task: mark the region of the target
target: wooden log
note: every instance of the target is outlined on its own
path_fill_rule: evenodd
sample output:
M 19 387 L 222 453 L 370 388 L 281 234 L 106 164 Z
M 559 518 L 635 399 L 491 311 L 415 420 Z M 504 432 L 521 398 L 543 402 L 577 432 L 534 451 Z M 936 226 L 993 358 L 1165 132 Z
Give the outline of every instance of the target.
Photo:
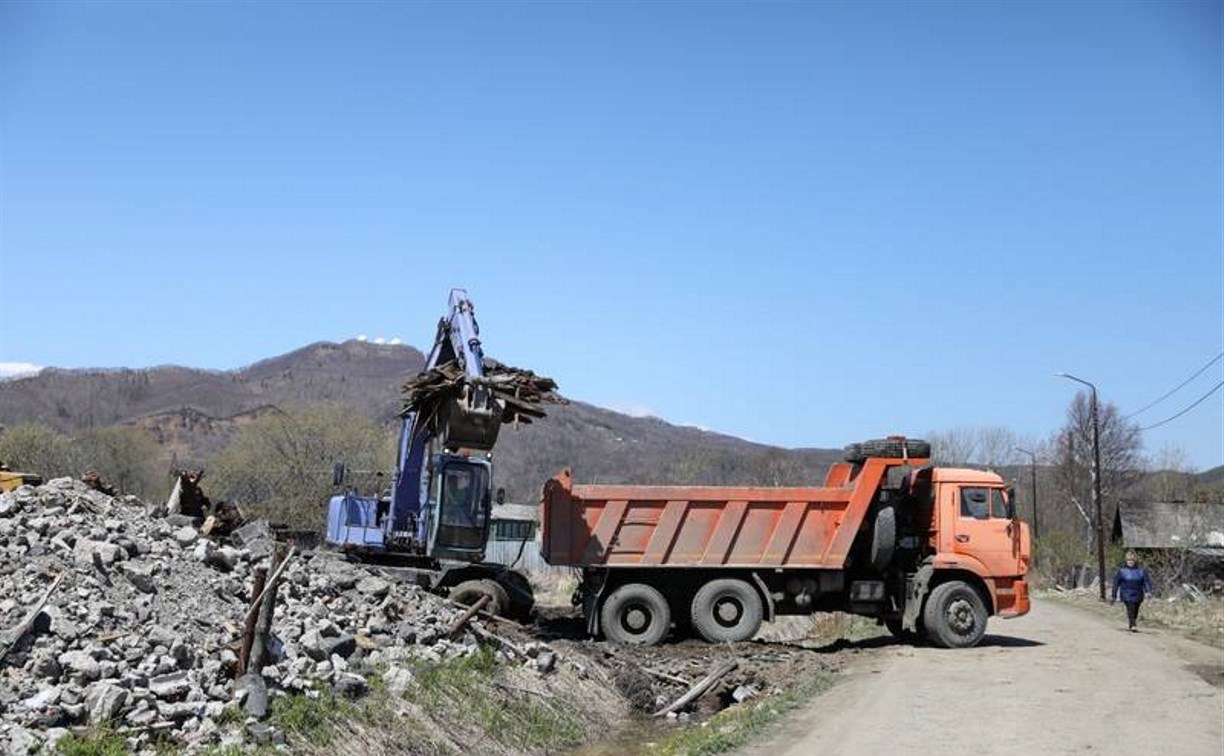
M 279 564 L 279 566 L 273 565 L 273 573 L 263 591 L 266 592 L 276 585 L 276 582 L 284 570 L 295 553 L 297 547 L 290 547 L 289 552 Z M 254 601 L 248 611 L 248 615 L 256 613 L 264 596 L 262 594 Z
M 244 620 L 244 625 L 242 633 L 242 644 L 237 665 L 235 669 L 235 680 L 245 674 L 254 640 L 257 615 L 249 611 Z M 258 605 L 265 589 L 267 576 L 267 568 L 257 568 L 254 573 L 254 580 L 252 590 L 251 607 Z
M 258 600 L 258 618 L 255 624 L 255 630 L 247 672 L 259 675 L 268 656 L 267 639 L 272 627 L 277 589 L 277 580 L 287 564 L 293 551 L 292 546 L 287 554 L 282 555 L 282 551 L 279 547 L 272 553 L 270 567 L 273 573 Z
M 719 664 L 704 678 L 693 686 L 685 693 L 668 706 L 655 712 L 653 716 L 664 716 L 680 709 L 699 698 L 711 689 L 722 678 L 738 666 L 738 662 L 733 660 Z

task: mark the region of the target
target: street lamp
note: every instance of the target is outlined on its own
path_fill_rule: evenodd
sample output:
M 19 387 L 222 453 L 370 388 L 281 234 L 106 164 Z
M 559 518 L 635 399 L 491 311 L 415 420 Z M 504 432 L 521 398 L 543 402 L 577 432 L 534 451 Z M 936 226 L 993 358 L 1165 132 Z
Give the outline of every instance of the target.
M 1038 502 L 1037 489 L 1036 466 L 1036 456 L 1034 452 L 1020 447 L 1015 447 L 1015 451 L 1023 453 L 1029 456 L 1031 460 L 1031 482 L 1033 517 L 1033 539 L 1035 543 L 1038 539 Z
M 1096 520 L 1096 539 L 1099 575 L 1098 581 L 1100 590 L 1100 598 L 1102 602 L 1106 600 L 1105 577 L 1104 530 L 1101 497 L 1101 487 L 1098 406 L 1097 389 L 1092 383 L 1067 373 L 1055 373 L 1059 377 L 1063 377 L 1087 386 L 1091 389 L 1091 404 L 1090 408 L 1092 425 L 1093 466 L 1092 471 L 1093 496 Z

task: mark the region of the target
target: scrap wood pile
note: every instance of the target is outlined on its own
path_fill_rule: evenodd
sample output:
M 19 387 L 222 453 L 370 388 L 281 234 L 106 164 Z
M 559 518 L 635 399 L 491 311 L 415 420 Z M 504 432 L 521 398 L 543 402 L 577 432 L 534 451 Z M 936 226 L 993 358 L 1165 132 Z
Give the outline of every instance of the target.
M 487 386 L 503 407 L 502 422 L 527 424 L 546 415 L 541 404 L 562 404 L 566 402 L 556 393 L 557 383 L 550 378 L 536 375 L 533 371 L 508 366 L 487 357 L 484 361 L 484 376 L 478 379 L 482 385 Z M 455 361 L 449 361 L 417 375 L 403 386 L 404 393 L 402 415 L 416 411 L 421 417 L 435 417 L 446 400 L 461 397 L 469 381 L 464 371 Z
M 203 534 L 201 519 L 164 513 L 164 508 L 129 496 L 112 497 L 68 477 L 0 494 L 0 754 L 51 752 L 60 738 L 104 728 L 123 737 L 127 751 L 156 753 L 167 744 L 189 752 L 219 747 L 244 749 L 290 737 L 267 718 L 270 701 L 280 696 L 365 696 L 374 673 L 392 690 L 412 686 L 416 669 L 460 659 L 489 647 L 502 665 L 546 687 L 571 686 L 579 666 L 526 636 L 509 633 L 517 626 L 480 615 L 464 616 L 465 608 L 380 571 L 324 554 L 299 554 L 275 541 L 265 521 L 249 522 L 225 540 Z
M 838 668 L 840 662 L 832 656 L 795 645 L 777 645 L 754 642 L 722 645 L 705 644 L 698 641 L 685 642 L 657 647 L 622 647 L 606 644 L 558 642 L 563 653 L 582 653 L 595 658 L 608 675 L 613 686 L 631 707 L 642 713 L 684 722 L 705 719 L 731 706 L 783 693 Z

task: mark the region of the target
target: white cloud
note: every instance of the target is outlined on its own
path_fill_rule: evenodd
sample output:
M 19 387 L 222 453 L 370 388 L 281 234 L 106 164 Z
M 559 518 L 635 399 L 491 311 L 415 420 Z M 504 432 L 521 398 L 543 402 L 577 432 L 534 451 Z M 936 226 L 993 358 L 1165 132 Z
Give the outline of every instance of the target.
M 377 345 L 383 345 L 386 343 L 386 339 L 382 337 L 377 337 L 373 339 L 373 343 Z
M 368 340 L 368 336 L 364 334 L 360 334 L 356 336 L 356 340 L 360 342 L 364 342 Z
M 402 339 L 398 337 L 394 337 L 387 342 L 391 345 L 402 345 L 403 343 Z
M 0 380 L 9 379 L 28 376 L 36 374 L 42 370 L 42 367 L 31 363 L 21 362 L 0 362 Z

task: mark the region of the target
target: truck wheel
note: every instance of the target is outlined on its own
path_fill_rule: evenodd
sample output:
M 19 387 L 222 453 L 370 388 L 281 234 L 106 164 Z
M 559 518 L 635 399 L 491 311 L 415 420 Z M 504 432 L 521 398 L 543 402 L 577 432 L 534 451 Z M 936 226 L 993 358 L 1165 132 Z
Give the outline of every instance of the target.
M 483 595 L 487 595 L 491 598 L 483 610 L 497 616 L 505 616 L 511 605 L 509 597 L 505 589 L 492 579 L 466 580 L 460 583 L 450 590 L 449 598 L 458 603 L 469 606 L 474 605 Z
M 655 645 L 665 638 L 670 628 L 671 618 L 670 608 L 665 598 L 658 590 L 645 584 L 633 583 L 616 588 L 606 599 L 600 611 L 601 627 L 606 638 L 613 643 L 633 645 Z
M 864 458 L 876 457 L 891 458 L 901 458 L 905 456 L 912 458 L 928 458 L 930 454 L 930 442 L 914 439 L 878 439 L 863 442 L 858 445 Z
M 883 571 L 892 561 L 897 541 L 896 508 L 890 505 L 880 508 L 876 515 L 873 531 L 873 537 L 870 548 L 870 562 L 877 571 Z
M 509 598 L 509 616 L 520 621 L 529 621 L 534 605 L 534 591 L 528 579 L 520 573 L 511 571 L 506 571 L 499 576 L 498 583 L 506 592 Z
M 763 616 L 763 606 L 760 596 L 754 588 L 744 581 L 736 579 L 716 579 L 705 584 L 696 592 L 691 605 L 692 624 L 702 638 L 710 642 L 734 642 L 745 641 L 754 636 L 760 627 Z
M 923 622 L 928 639 L 936 645 L 948 648 L 965 648 L 975 646 L 984 635 L 987 621 L 987 610 L 979 594 L 969 585 L 961 581 L 951 581 L 938 586 L 930 593 L 923 611 Z

